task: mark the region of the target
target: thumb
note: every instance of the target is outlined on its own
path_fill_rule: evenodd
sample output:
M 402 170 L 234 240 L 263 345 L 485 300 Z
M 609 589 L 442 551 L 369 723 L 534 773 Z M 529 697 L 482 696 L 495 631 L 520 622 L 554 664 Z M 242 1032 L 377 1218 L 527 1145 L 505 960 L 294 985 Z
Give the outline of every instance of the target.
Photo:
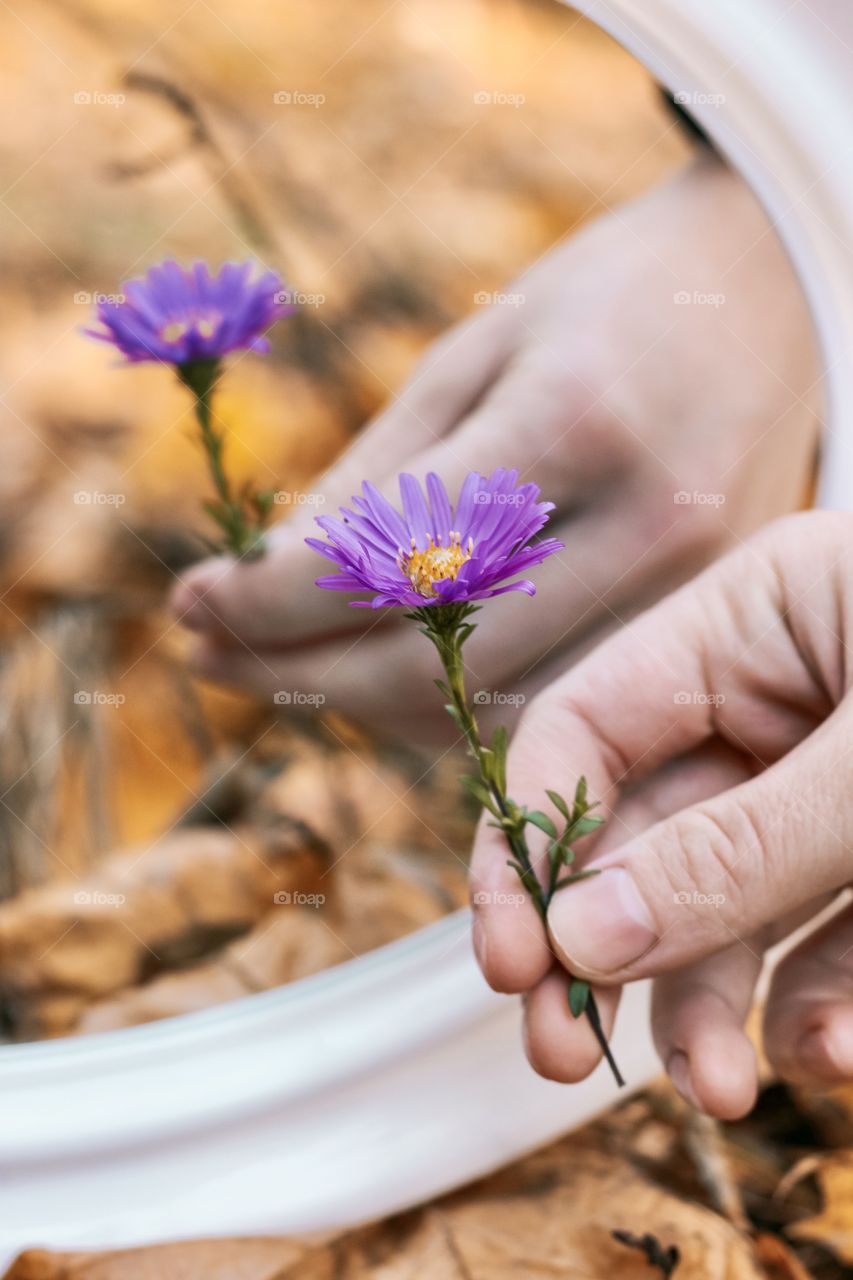
M 284 636 L 291 642 L 297 642 L 326 628 L 330 630 L 340 623 L 324 598 L 328 593 L 312 590 L 314 581 L 323 570 L 322 560 L 303 542 L 306 532 L 317 532 L 304 517 L 273 528 L 268 535 L 268 551 L 263 557 L 253 560 L 235 560 L 227 556 L 205 560 L 186 571 L 172 592 L 171 606 L 179 621 L 192 630 L 217 632 L 221 639 L 263 644 L 272 643 Z
M 739 941 L 747 948 L 757 931 L 823 893 L 837 890 L 851 878 L 850 842 L 853 824 L 849 815 L 850 771 L 849 759 L 850 713 L 843 703 L 824 726 L 777 764 L 754 779 L 654 826 L 639 837 L 588 864 L 600 873 L 558 892 L 549 911 L 548 924 L 554 952 L 574 975 L 614 984 L 663 973 L 686 965 Z

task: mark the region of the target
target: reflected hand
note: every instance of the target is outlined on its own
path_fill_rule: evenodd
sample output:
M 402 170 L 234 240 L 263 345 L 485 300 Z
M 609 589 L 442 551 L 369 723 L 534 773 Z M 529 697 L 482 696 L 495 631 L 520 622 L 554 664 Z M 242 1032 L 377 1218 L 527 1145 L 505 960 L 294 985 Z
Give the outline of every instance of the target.
M 601 1054 L 586 1022 L 573 1020 L 567 1007 L 565 971 L 593 982 L 607 1033 L 612 1029 L 622 983 L 654 977 L 653 1033 L 672 1080 L 689 1101 L 722 1119 L 743 1115 L 753 1103 L 757 1086 L 755 1056 L 743 1029 L 766 948 L 820 912 L 851 881 L 853 742 L 853 515 L 811 512 L 779 521 L 613 636 L 545 691 L 526 711 L 509 752 L 509 791 L 518 802 L 540 807 L 545 786 L 569 795 L 582 772 L 608 821 L 582 861 L 602 873 L 559 891 L 548 913 L 550 943 L 528 898 L 522 902 L 497 831 L 481 823 L 472 863 L 475 945 L 485 976 L 498 991 L 525 992 L 526 1045 L 531 1062 L 542 1075 L 568 1082 L 590 1073 Z M 765 1011 L 764 1050 L 783 1078 L 826 1086 L 853 1079 L 853 908 L 847 907 L 787 955 L 775 972 Z
M 643 607 L 765 519 L 796 507 L 804 488 L 815 441 L 814 356 L 804 303 L 786 258 L 758 206 L 742 182 L 713 158 L 702 158 L 666 185 L 591 224 L 549 253 L 506 291 L 522 304 L 490 306 L 435 342 L 393 404 L 370 425 L 318 484 L 318 501 L 272 532 L 267 558 L 251 564 L 212 559 L 191 569 L 173 596 L 177 615 L 197 632 L 196 662 L 203 673 L 271 695 L 277 689 L 321 690 L 330 704 L 379 725 L 422 737 L 446 730 L 432 695 L 433 659 L 396 620 L 342 607 L 340 599 L 312 587 L 321 567 L 303 542 L 318 511 L 332 512 L 369 478 L 395 498 L 397 472 L 439 472 L 453 495 L 468 470 L 516 467 L 558 505 L 551 530 L 569 549 L 539 572 L 537 599 L 494 601 L 492 625 L 480 629 L 466 652 L 474 688 L 510 691 L 509 713 L 615 622 Z

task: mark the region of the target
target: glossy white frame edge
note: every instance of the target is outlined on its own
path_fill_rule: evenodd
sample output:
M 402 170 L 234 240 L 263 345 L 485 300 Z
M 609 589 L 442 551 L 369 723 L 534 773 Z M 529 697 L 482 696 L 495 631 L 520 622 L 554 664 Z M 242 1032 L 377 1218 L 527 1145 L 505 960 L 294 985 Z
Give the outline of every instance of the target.
M 527 1066 L 520 1048 L 518 1004 L 487 991 L 471 958 L 465 911 L 398 943 L 296 984 L 215 1009 L 117 1033 L 0 1049 L 0 1262 L 27 1246 L 107 1247 L 202 1235 L 307 1232 L 363 1221 L 408 1206 L 482 1174 L 584 1121 L 615 1098 L 605 1067 L 582 1085 L 566 1089 L 537 1079 Z M 749 177 L 778 226 L 797 264 L 820 331 L 828 374 L 830 413 L 822 488 L 825 505 L 853 506 L 853 443 L 849 354 L 853 320 L 850 253 L 853 196 L 849 168 L 853 16 L 831 0 L 784 13 L 770 0 L 587 0 L 574 6 L 610 32 L 673 90 L 726 95 L 724 104 L 690 107 L 734 163 Z M 639 984 L 626 991 L 614 1045 L 631 1085 L 640 1085 L 657 1070 L 647 1028 L 648 990 Z
M 0 1183 L 0 1255 L 29 1243 L 111 1245 L 187 1236 L 308 1231 L 357 1222 L 406 1206 L 468 1180 L 565 1130 L 612 1101 L 615 1087 L 603 1071 L 573 1091 L 539 1080 L 529 1069 L 521 1051 L 517 1002 L 492 994 L 471 959 L 468 912 L 459 912 L 417 934 L 313 978 L 204 1012 L 111 1034 L 4 1049 L 0 1055 Z M 636 988 L 614 1048 L 632 1084 L 640 1084 L 654 1067 L 646 1034 L 645 991 Z

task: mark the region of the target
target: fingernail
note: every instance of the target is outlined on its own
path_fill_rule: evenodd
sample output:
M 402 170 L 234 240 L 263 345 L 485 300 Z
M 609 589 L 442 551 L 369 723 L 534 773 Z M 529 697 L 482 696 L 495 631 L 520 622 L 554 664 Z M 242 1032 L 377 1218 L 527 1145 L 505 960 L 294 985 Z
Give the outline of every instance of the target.
M 474 952 L 481 970 L 485 969 L 487 958 L 488 946 L 486 930 L 481 919 L 476 914 L 474 917 L 472 931 L 472 939 Z
M 623 968 L 641 958 L 658 940 L 651 915 L 628 872 L 618 867 L 609 869 L 560 891 L 549 908 L 548 923 L 551 938 L 569 967 L 585 974 L 608 974 Z
M 674 1086 L 683 1099 L 690 1105 L 699 1110 L 703 1110 L 695 1093 L 690 1075 L 689 1060 L 686 1054 L 679 1050 L 675 1050 L 670 1056 L 666 1065 L 667 1072 Z

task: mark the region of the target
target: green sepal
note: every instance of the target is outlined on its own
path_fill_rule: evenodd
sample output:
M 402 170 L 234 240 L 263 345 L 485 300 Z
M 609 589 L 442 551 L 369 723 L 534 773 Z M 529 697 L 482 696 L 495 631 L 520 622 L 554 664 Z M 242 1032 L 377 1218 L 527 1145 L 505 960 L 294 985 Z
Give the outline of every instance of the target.
M 198 400 L 202 400 L 209 396 L 214 387 L 219 376 L 220 365 L 218 359 L 191 360 L 176 366 L 176 372 L 181 382 L 191 390 Z

